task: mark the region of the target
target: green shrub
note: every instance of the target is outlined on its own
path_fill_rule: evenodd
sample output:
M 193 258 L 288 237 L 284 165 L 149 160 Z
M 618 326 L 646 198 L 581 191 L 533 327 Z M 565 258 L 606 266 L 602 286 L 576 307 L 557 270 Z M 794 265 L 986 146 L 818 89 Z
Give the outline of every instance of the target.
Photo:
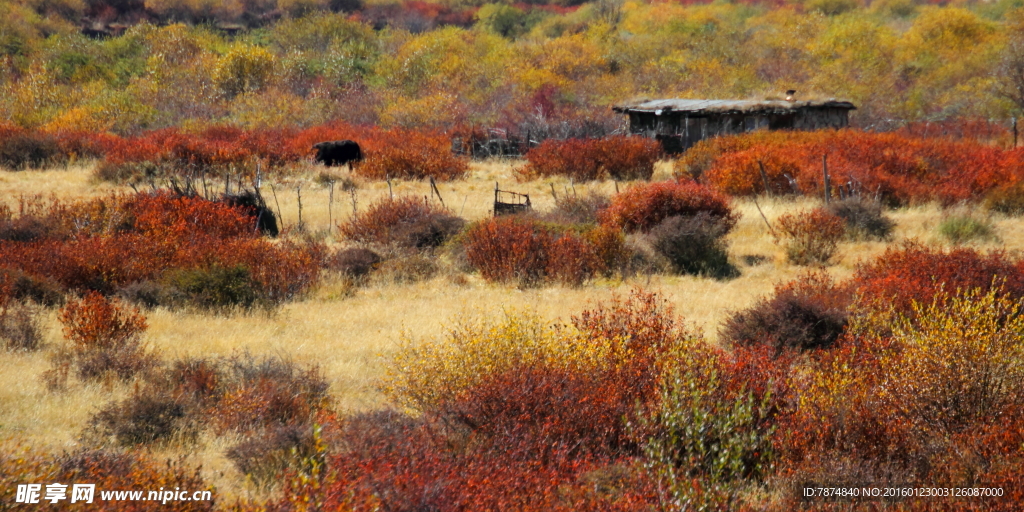
M 989 219 L 983 219 L 968 215 L 953 215 L 943 220 L 939 227 L 940 235 L 951 243 L 958 245 L 977 240 L 982 241 L 995 239 L 994 228 Z
M 774 428 L 760 426 L 762 419 L 769 414 L 768 396 L 760 402 L 749 392 L 729 392 L 716 353 L 703 345 L 688 347 L 685 353 L 676 354 L 674 367 L 669 370 L 661 383 L 659 405 L 646 416 L 639 416 L 636 432 L 647 434 L 643 449 L 650 476 L 660 483 L 661 498 L 680 510 L 686 504 L 696 510 L 724 510 L 737 499 L 735 481 L 759 476 L 769 471 L 772 455 L 771 436 Z

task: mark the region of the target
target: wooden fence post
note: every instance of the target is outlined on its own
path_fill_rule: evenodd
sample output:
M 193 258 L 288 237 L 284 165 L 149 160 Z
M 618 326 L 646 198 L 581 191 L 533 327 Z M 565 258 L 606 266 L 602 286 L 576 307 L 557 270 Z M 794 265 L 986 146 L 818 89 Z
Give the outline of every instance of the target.
M 827 154 L 823 154 L 822 160 L 824 183 L 824 201 L 827 206 L 830 202 L 830 180 L 827 167 Z

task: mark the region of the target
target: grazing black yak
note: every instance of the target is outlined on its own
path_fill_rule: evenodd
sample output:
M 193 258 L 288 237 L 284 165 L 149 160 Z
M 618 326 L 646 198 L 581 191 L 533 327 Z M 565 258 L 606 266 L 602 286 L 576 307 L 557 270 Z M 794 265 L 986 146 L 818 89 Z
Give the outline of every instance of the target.
M 224 194 L 219 202 L 221 202 L 236 208 L 242 208 L 248 216 L 252 218 L 256 229 L 261 233 L 275 238 L 279 233 L 276 217 L 271 209 L 266 206 L 260 195 L 251 191 L 246 190 L 236 194 Z
M 352 166 L 352 162 L 359 162 L 363 158 L 361 149 L 356 142 L 349 140 L 341 140 L 339 141 L 327 141 L 318 143 L 313 145 L 313 149 L 318 150 L 314 160 L 324 163 L 327 166 L 340 166 L 348 163 L 351 171 Z

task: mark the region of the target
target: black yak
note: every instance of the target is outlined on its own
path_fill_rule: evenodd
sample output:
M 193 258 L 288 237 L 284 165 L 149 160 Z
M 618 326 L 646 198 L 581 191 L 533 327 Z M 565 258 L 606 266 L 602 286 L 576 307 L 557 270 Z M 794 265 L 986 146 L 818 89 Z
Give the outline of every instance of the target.
M 246 190 L 236 194 L 224 194 L 219 202 L 223 203 L 236 208 L 242 208 L 248 216 L 252 218 L 254 223 L 254 227 L 261 233 L 275 238 L 279 233 L 276 217 L 271 209 L 267 207 L 262 199 L 258 194 L 251 191 Z
M 356 142 L 349 140 L 341 140 L 339 141 L 327 141 L 318 143 L 313 145 L 313 149 L 317 150 L 315 160 L 322 163 L 327 166 L 340 166 L 348 163 L 350 171 L 352 167 L 352 162 L 359 162 L 363 158 L 361 149 Z

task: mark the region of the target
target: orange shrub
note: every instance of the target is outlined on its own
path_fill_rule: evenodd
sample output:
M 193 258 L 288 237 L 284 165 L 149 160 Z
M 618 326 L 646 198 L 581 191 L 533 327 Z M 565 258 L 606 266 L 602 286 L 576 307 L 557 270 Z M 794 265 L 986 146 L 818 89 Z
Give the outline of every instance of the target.
M 373 179 L 399 178 L 406 179 L 423 179 L 432 177 L 438 180 L 445 181 L 461 178 L 468 170 L 467 160 L 453 154 L 451 150 L 451 140 L 443 134 L 401 129 L 393 129 L 379 133 L 377 140 L 367 146 L 363 162 L 356 167 L 356 172 L 362 176 Z
M 156 364 L 154 356 L 146 352 L 140 343 L 140 336 L 147 327 L 145 319 L 137 309 L 124 307 L 117 301 L 111 301 L 94 292 L 89 292 L 83 299 L 70 301 L 61 309 L 59 318 L 63 326 L 64 336 L 73 343 L 70 351 L 58 355 L 55 361 L 58 372 L 62 371 L 60 367 L 65 364 L 73 365 L 81 378 L 98 379 L 108 373 L 112 373 L 124 381 Z
M 617 180 L 650 179 L 654 171 L 654 165 L 661 153 L 660 145 L 654 140 L 644 137 L 613 136 L 601 139 L 547 139 L 527 153 L 528 165 L 518 171 L 521 177 L 528 178 L 555 176 L 563 176 L 580 181 L 601 179 L 607 176 Z
M 736 224 L 737 216 L 731 209 L 727 198 L 705 186 L 689 181 L 683 182 L 668 181 L 638 185 L 632 187 L 614 197 L 611 205 L 600 213 L 601 223 L 629 232 L 641 231 L 646 232 L 670 216 L 692 216 L 705 211 L 711 218 L 724 223 L 727 227 L 726 232 Z
M 833 196 L 840 192 L 878 196 L 888 203 L 903 204 L 913 201 L 939 200 L 946 204 L 964 200 L 978 200 L 991 190 L 1021 181 L 1020 167 L 1015 165 L 1016 151 L 1006 151 L 972 142 L 918 138 L 898 133 L 875 133 L 852 130 L 814 132 L 771 132 L 722 137 L 702 141 L 676 163 L 677 172 L 699 178 L 718 190 L 729 194 L 746 195 L 763 192 L 765 188 L 758 161 L 763 164 L 771 190 L 775 193 L 787 193 L 795 190 L 808 195 L 820 195 L 823 191 L 822 156 L 826 154 Z
M 39 238 L 23 242 L 0 239 L 0 266 L 55 281 L 63 286 L 80 291 L 94 290 L 106 294 L 131 283 L 157 280 L 178 270 L 243 267 L 257 284 L 260 297 L 272 303 L 287 299 L 308 289 L 317 282 L 325 250 L 321 244 L 290 242 L 275 244 L 259 237 L 252 220 L 242 209 L 195 197 L 180 197 L 166 193 L 113 197 L 77 203 L 54 203 L 47 208 L 53 221 L 65 235 Z

